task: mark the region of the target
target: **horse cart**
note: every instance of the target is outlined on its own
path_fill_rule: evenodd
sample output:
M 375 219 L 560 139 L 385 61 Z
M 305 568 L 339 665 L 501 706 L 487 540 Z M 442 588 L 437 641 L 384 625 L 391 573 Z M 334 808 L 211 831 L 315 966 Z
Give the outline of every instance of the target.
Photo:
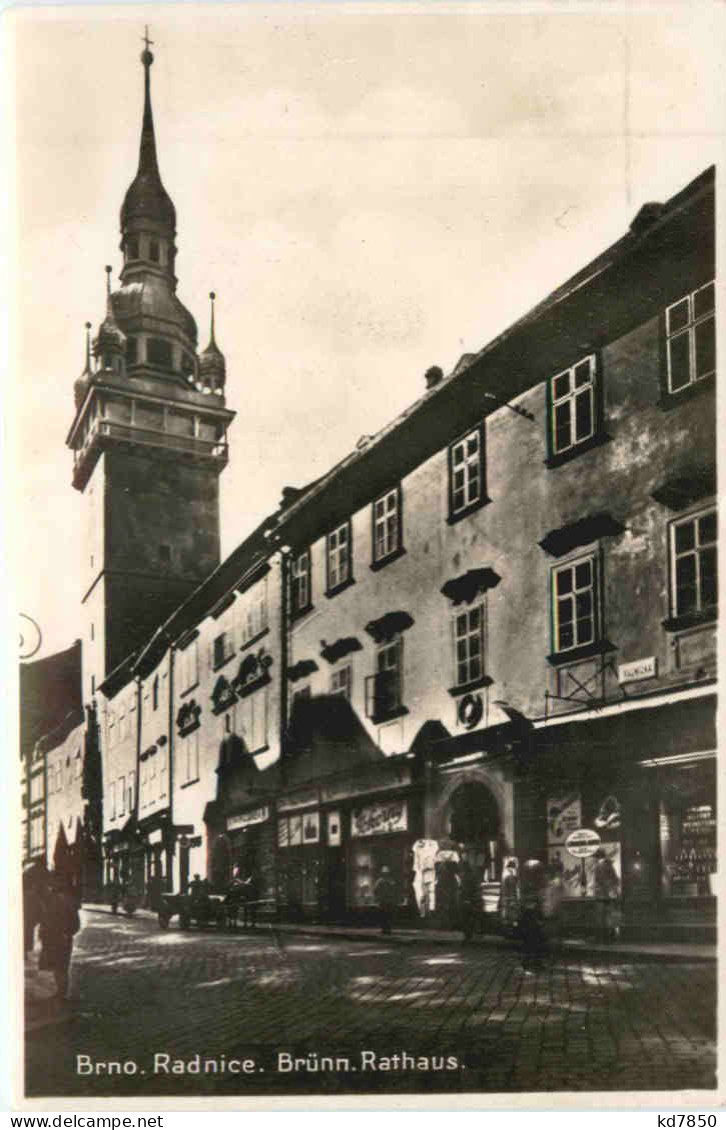
M 194 924 L 199 927 L 210 926 L 224 928 L 228 922 L 226 899 L 224 895 L 208 893 L 196 895 L 180 894 L 163 894 L 158 915 L 159 926 L 163 929 L 167 929 L 172 919 L 177 916 L 180 929 L 187 929 Z

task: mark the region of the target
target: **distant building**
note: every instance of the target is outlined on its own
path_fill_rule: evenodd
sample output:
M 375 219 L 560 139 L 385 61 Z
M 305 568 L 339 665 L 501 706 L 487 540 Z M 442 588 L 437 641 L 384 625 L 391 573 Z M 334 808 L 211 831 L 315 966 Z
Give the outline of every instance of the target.
M 139 171 L 122 208 L 124 268 L 76 390 L 74 485 L 89 497 L 88 589 L 84 602 L 84 698 L 98 709 L 104 875 L 148 891 L 153 879 L 177 890 L 198 870 L 222 889 L 236 868 L 255 877 L 260 896 L 286 913 L 335 919 L 369 912 L 380 869 L 392 869 L 401 913 L 446 916 L 455 898 L 457 859 L 466 850 L 494 898 L 506 859 L 538 856 L 562 872 L 573 924 L 584 918 L 593 890 L 588 844 L 602 843 L 621 875 L 628 928 L 676 932 L 681 921 L 710 931 L 715 917 L 717 524 L 715 474 L 714 171 L 710 168 L 666 203 L 643 206 L 622 238 L 481 351 L 463 357 L 450 375 L 430 368 L 419 400 L 315 483 L 285 490 L 278 510 L 220 564 L 217 478 L 227 459 L 224 360 L 214 341 L 197 357 L 195 323 L 174 296 L 174 208 L 159 179 L 151 115 L 148 48 L 144 53 L 145 103 Z M 75 755 L 57 746 L 55 764 Z

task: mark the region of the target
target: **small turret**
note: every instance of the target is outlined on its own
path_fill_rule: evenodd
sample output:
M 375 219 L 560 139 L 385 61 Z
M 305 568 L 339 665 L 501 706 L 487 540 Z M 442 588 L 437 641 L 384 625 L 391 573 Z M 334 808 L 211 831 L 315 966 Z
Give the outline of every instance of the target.
M 210 342 L 206 349 L 200 354 L 199 365 L 199 380 L 203 391 L 213 393 L 218 396 L 223 396 L 226 378 L 226 361 L 215 340 L 215 315 L 214 304 L 216 296 L 214 292 L 210 292 L 211 315 L 210 320 Z
M 106 290 L 106 316 L 100 327 L 93 344 L 93 354 L 103 368 L 122 373 L 125 368 L 126 336 L 115 321 L 111 297 L 110 279 L 112 268 L 108 264 L 105 268 L 107 277 Z
M 82 373 L 74 383 L 74 398 L 76 410 L 79 408 L 85 398 L 86 393 L 92 377 L 91 358 L 91 348 L 90 337 L 91 323 L 86 321 L 85 326 L 86 333 L 85 338 L 85 365 Z

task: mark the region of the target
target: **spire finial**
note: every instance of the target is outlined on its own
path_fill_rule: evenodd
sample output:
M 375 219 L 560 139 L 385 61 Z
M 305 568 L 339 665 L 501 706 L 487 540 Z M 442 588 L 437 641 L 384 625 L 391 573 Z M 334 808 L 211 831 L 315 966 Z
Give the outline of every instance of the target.
M 92 327 L 91 322 L 87 321 L 85 324 L 86 335 L 85 354 L 85 366 L 84 373 L 91 373 L 91 343 L 90 332 Z
M 209 294 L 211 310 L 210 327 L 210 344 L 216 344 L 215 339 L 215 309 L 214 305 L 216 297 L 215 291 L 211 291 Z
M 152 64 L 154 60 L 153 54 L 149 49 L 153 42 L 149 37 L 149 30 L 148 25 L 145 25 L 145 33 L 142 39 L 145 45 L 144 50 L 141 55 L 141 60 L 148 73 L 148 69 Z

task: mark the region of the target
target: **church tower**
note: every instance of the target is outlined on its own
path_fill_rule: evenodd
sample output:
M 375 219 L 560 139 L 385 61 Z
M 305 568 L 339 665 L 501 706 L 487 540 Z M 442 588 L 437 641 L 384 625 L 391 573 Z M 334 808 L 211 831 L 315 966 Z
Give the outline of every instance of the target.
M 93 340 L 87 323 L 85 368 L 74 385 L 75 415 L 67 440 L 74 453 L 73 486 L 86 496 L 86 532 L 84 542 L 84 695 L 88 701 L 103 678 L 143 642 L 191 591 L 220 563 L 218 476 L 227 463 L 227 429 L 235 415 L 225 407 L 226 362 L 215 341 L 213 294 L 210 345 L 198 356 L 196 323 L 175 292 L 176 212 L 160 178 L 151 103 L 150 74 L 153 58 L 147 36 L 141 58 L 144 75 L 144 103 L 138 169 L 124 199 L 120 216 L 123 262 L 118 289 L 111 287 L 112 267 L 106 267 L 106 313 Z

